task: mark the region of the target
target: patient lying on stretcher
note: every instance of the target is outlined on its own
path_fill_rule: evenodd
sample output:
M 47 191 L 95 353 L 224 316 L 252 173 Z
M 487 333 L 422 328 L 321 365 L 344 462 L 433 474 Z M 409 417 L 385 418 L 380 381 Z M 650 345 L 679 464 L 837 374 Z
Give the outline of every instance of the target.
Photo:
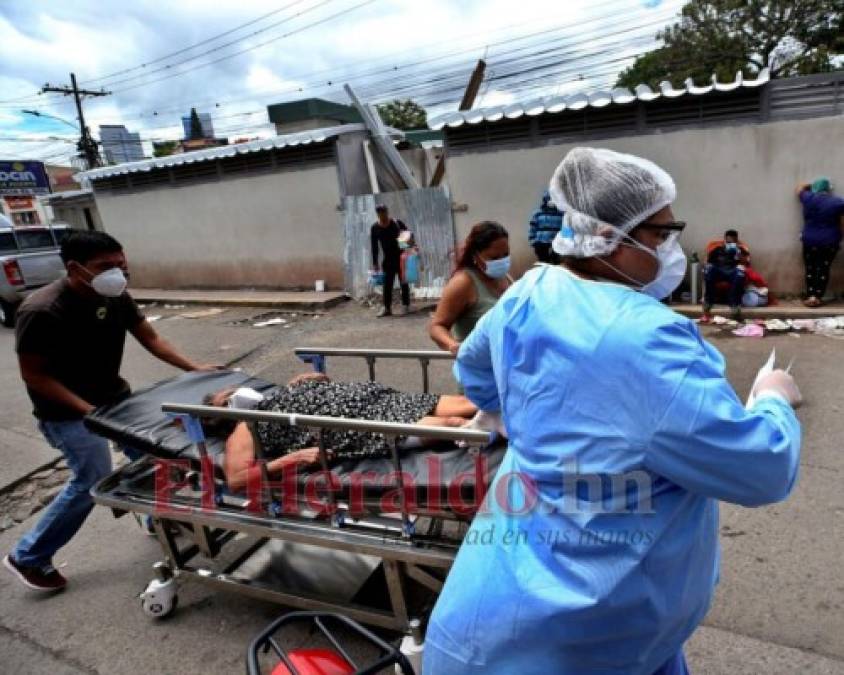
M 324 374 L 311 373 L 294 378 L 286 387 L 281 387 L 253 405 L 256 410 L 373 420 L 425 426 L 465 426 L 478 410 L 465 396 L 402 393 L 374 382 L 352 383 L 331 382 Z M 313 464 L 319 461 L 317 430 L 270 423 L 256 423 L 255 428 L 270 475 L 279 474 L 288 466 L 299 464 Z M 325 443 L 334 459 L 361 459 L 387 456 L 390 452 L 388 441 L 382 434 L 364 432 L 324 430 Z M 254 464 L 255 450 L 253 436 L 244 422 L 236 425 L 227 438 L 223 467 L 229 488 L 236 491 L 245 487 L 249 470 Z M 237 407 L 238 397 L 233 390 L 224 390 L 205 398 L 208 405 Z

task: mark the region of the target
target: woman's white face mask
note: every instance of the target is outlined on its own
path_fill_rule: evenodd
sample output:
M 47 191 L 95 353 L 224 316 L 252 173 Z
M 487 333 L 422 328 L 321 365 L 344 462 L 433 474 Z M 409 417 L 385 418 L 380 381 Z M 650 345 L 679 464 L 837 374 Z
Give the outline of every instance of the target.
M 644 284 L 613 266 L 601 257 L 600 260 L 619 274 L 638 286 L 638 290 L 658 300 L 668 297 L 682 282 L 685 276 L 687 267 L 687 259 L 678 241 L 679 233 L 672 233 L 666 240 L 659 245 L 655 251 L 645 246 L 626 234 L 622 235 L 632 243 L 623 242 L 619 244 L 641 249 L 655 257 L 658 263 L 658 271 L 656 277 L 651 281 Z

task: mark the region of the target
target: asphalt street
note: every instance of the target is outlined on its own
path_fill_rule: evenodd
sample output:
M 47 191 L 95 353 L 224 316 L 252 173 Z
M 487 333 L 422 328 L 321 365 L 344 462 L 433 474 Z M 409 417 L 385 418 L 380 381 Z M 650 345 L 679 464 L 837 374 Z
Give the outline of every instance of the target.
M 844 370 L 844 343 L 835 339 L 804 335 L 741 339 L 708 327 L 704 332 L 727 357 L 729 378 L 741 396 L 745 396 L 758 368 L 775 345 L 782 363 L 795 356 L 794 371 L 807 402 L 799 413 L 805 429 L 800 481 L 788 502 L 753 510 L 722 504 L 721 540 L 723 548 L 721 579 L 711 611 L 686 648 L 693 672 L 716 675 L 844 674 L 844 490 L 840 489 L 844 473 L 844 399 L 840 396 Z M 97 507 L 85 527 L 54 561 L 71 582 L 65 592 L 50 598 L 33 597 L 0 569 L 0 672 L 94 674 L 244 673 L 244 654 L 252 637 L 284 609 L 236 595 L 216 594 L 192 584 L 181 589 L 179 610 L 167 621 L 155 622 L 142 614 L 137 596 L 151 578 L 151 564 L 162 557 L 156 541 L 143 535 L 131 518 L 114 519 L 108 510 Z M 244 320 L 267 310 L 232 309 L 206 318 L 187 319 L 177 310 L 149 308 L 146 313 L 162 316 L 154 325 L 189 356 L 205 362 L 235 363 L 253 373 L 279 382 L 304 369 L 291 352 L 297 346 L 432 348 L 425 331 L 426 313 L 376 321 L 371 310 L 348 303 L 314 319 L 311 315 L 287 316 L 288 324 L 259 329 Z M 0 328 L 0 463 L 23 470 L 51 454 L 38 435 L 17 371 L 11 331 Z M 149 356 L 129 338 L 124 373 L 135 388 L 173 374 L 175 370 Z M 421 388 L 421 375 L 416 366 L 387 360 L 377 365 L 379 381 L 407 389 Z M 367 375 L 364 361 L 329 360 L 329 373 L 339 379 L 362 379 Z M 455 390 L 447 366 L 432 365 L 432 390 L 444 392 Z M 0 535 L 0 553 L 6 553 L 35 516 Z M 309 635 L 294 631 L 290 644 L 308 643 Z

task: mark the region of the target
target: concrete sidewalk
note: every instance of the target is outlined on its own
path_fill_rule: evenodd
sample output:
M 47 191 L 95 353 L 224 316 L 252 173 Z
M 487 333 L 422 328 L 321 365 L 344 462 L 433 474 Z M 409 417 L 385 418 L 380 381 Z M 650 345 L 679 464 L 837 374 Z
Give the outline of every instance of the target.
M 834 301 L 817 308 L 809 308 L 804 306 L 800 300 L 780 300 L 778 304 L 766 307 L 752 308 L 742 307 L 742 317 L 749 319 L 817 319 L 828 317 L 844 315 L 844 301 Z M 702 305 L 678 303 L 669 305 L 677 312 L 691 318 L 699 318 L 702 314 Z M 711 314 L 730 317 L 730 308 L 724 305 L 714 305 Z
M 292 291 L 230 290 L 181 290 L 145 289 L 129 289 L 136 301 L 143 303 L 157 302 L 171 304 L 203 304 L 219 306 L 266 307 L 278 309 L 325 310 L 345 301 L 348 297 L 344 292 L 336 291 L 317 292 L 313 291 L 298 292 Z

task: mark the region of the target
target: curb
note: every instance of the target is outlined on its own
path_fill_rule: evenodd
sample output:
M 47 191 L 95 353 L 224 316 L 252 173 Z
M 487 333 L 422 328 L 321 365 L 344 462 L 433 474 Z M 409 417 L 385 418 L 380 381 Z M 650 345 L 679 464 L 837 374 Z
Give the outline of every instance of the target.
M 152 303 L 196 305 L 202 306 L 209 305 L 224 307 L 259 307 L 283 310 L 326 310 L 349 300 L 348 296 L 342 295 L 331 299 L 308 301 L 291 301 L 260 299 L 223 298 L 219 299 L 206 297 L 202 298 L 163 297 L 152 294 L 148 295 L 142 293 L 132 292 L 132 295 L 136 302 L 145 304 Z

